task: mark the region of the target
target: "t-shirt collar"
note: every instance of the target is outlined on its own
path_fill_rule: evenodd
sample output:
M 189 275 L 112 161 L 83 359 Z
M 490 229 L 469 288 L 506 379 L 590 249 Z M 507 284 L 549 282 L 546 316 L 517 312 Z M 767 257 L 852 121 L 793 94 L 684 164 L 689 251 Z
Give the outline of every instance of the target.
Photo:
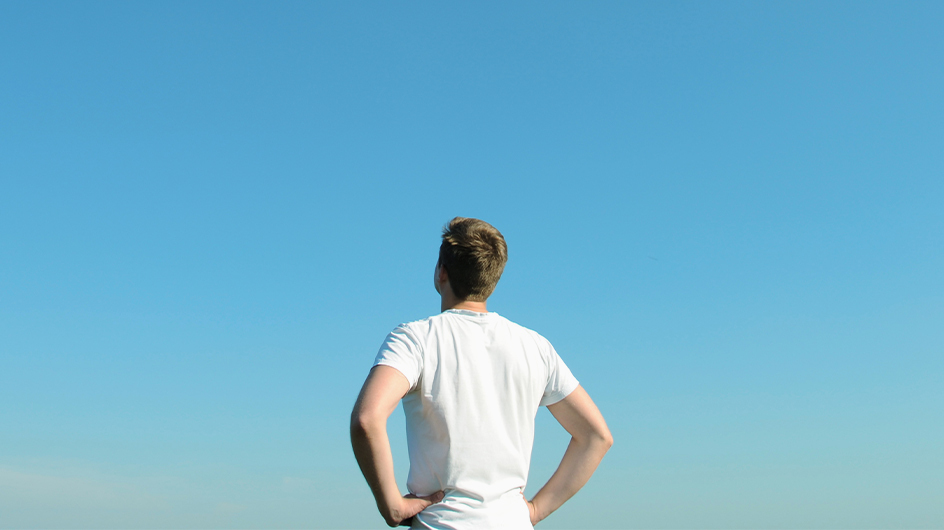
M 470 316 L 480 318 L 484 318 L 495 314 L 497 314 L 493 312 L 489 312 L 485 313 L 463 309 L 452 308 L 442 312 L 445 313 L 452 313 L 462 315 Z

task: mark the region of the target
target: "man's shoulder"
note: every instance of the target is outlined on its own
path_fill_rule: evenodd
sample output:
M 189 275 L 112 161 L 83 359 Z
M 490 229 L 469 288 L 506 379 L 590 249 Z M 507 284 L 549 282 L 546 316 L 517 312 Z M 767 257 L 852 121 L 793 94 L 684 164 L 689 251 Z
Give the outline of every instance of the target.
M 419 328 L 426 327 L 433 325 L 438 321 L 443 319 L 447 313 L 443 312 L 444 313 L 439 313 L 420 319 L 405 322 L 400 324 L 400 326 L 419 327 Z
M 440 313 L 421 319 L 403 322 L 399 324 L 394 328 L 394 332 L 404 332 L 412 335 L 416 337 L 422 336 L 428 334 L 432 329 L 438 325 L 443 318 L 444 313 Z
M 525 326 L 509 319 L 496 313 L 492 313 L 497 321 L 503 325 L 514 335 L 521 337 L 526 337 L 543 350 L 549 348 L 553 348 L 549 340 L 540 333 L 531 328 Z
M 550 341 L 538 332 L 532 329 L 503 317 L 510 327 L 519 333 L 530 337 L 538 343 L 550 345 Z
M 457 315 L 449 311 L 444 312 L 429 316 L 425 318 L 401 323 L 394 329 L 403 331 L 418 338 L 429 335 L 433 330 L 444 325 L 451 318 L 456 318 Z M 550 346 L 550 341 L 538 332 L 497 313 L 491 312 L 486 315 L 491 321 L 500 326 L 506 327 L 512 334 L 528 337 L 538 344 Z
M 537 332 L 514 321 L 508 318 L 497 313 L 492 313 L 497 321 L 510 328 L 518 332 L 529 334 L 533 334 L 537 335 Z

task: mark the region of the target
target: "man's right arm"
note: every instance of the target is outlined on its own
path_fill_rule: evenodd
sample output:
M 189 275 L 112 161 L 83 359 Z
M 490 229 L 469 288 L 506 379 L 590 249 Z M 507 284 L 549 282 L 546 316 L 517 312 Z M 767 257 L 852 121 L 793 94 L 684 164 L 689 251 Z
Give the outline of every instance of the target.
M 393 460 L 386 428 L 387 420 L 401 399 L 409 391 L 410 384 L 404 375 L 396 369 L 389 366 L 379 365 L 372 369 L 357 399 L 351 417 L 350 434 L 355 457 L 375 498 L 378 508 L 388 525 L 392 527 L 403 524 L 429 505 L 440 501 L 444 495 L 441 491 L 425 497 L 401 496 L 394 474 Z
M 531 515 L 532 525 L 544 519 L 575 494 L 589 479 L 612 444 L 613 438 L 600 412 L 582 386 L 578 386 L 574 391 L 561 401 L 548 406 L 548 409 L 572 437 L 571 441 L 558 468 L 548 481 L 528 504 Z

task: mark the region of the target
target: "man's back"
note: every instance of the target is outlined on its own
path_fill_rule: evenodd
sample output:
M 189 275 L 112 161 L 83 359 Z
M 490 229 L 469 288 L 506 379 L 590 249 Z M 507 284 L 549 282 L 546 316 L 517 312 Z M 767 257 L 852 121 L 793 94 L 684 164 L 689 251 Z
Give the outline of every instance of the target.
M 378 354 L 375 364 L 390 366 L 404 374 L 410 383 L 410 390 L 403 398 L 411 466 L 408 487 L 411 493 L 422 496 L 441 490 L 445 492 L 444 500 L 428 508 L 414 518 L 414 528 L 476 528 L 500 526 L 504 528 L 531 528 L 528 511 L 521 494 L 526 483 L 534 434 L 534 420 L 538 407 L 560 401 L 579 385 L 547 340 L 534 332 L 511 322 L 497 314 L 452 309 L 427 319 L 402 325 L 390 334 Z
M 485 304 L 500 278 L 507 259 L 507 247 L 501 232 L 479 219 L 456 217 L 445 226 L 433 278 L 442 314 L 400 326 L 388 335 L 362 388 L 351 415 L 351 447 L 387 525 L 412 524 L 413 528 L 442 529 L 528 529 L 555 511 L 586 483 L 611 445 L 613 439 L 597 407 L 544 338 L 489 311 Z M 530 502 L 523 497 L 534 435 L 534 419 L 538 406 L 545 404 L 572 438 L 557 470 Z M 411 468 L 408 485 L 411 495 L 402 496 L 396 483 L 386 425 L 387 419 L 402 399 L 406 416 Z

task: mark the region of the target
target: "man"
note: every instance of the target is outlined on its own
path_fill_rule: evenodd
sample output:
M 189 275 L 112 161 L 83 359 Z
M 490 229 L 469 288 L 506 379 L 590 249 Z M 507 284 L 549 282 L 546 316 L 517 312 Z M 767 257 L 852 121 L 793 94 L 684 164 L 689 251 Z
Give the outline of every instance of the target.
M 441 314 L 399 326 L 387 336 L 356 402 L 351 419 L 351 437 L 355 456 L 387 524 L 422 529 L 528 529 L 561 506 L 586 483 L 613 442 L 612 437 L 598 409 L 545 338 L 486 309 L 486 302 L 501 276 L 507 257 L 506 243 L 498 230 L 482 220 L 456 217 L 445 227 L 433 283 L 441 298 Z M 556 472 L 530 502 L 524 496 L 534 435 L 534 417 L 543 404 L 573 437 Z M 387 419 L 402 398 L 406 420 L 410 462 L 409 495 L 402 496 L 396 483 L 386 427 Z

